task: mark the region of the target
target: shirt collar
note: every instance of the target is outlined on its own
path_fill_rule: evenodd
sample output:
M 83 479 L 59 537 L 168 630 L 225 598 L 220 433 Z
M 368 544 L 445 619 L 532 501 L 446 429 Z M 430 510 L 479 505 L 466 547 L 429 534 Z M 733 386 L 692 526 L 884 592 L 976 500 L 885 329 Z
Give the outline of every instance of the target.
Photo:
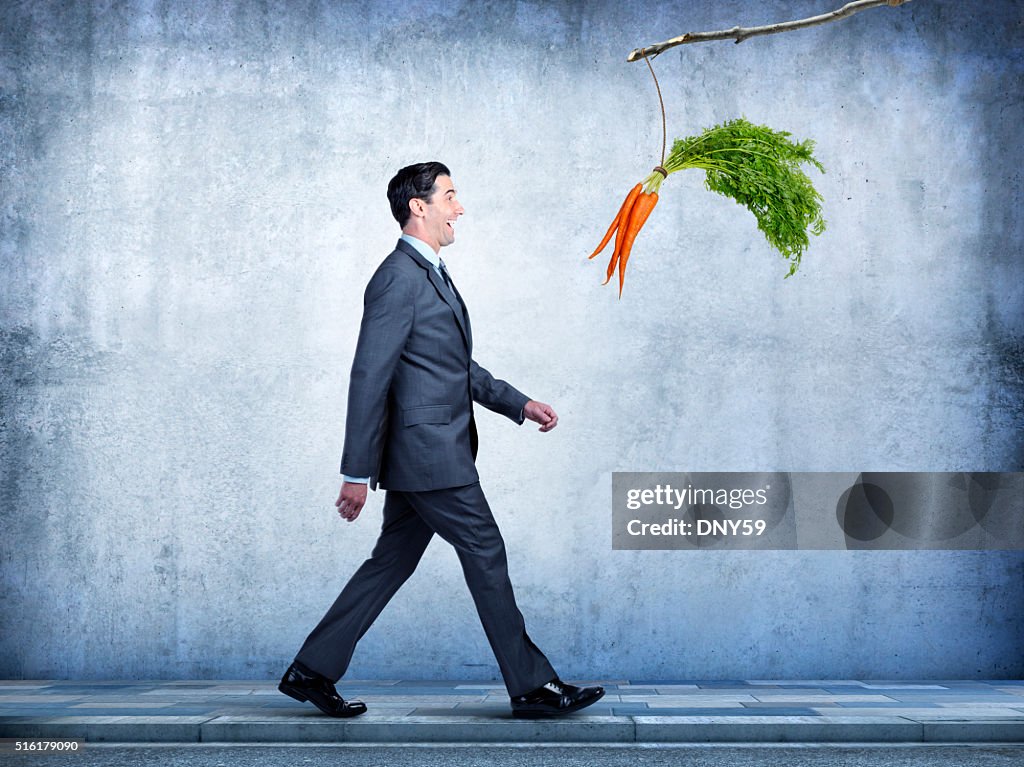
M 440 259 L 439 253 L 435 252 L 430 246 L 421 240 L 404 232 L 400 238 L 405 241 L 417 250 L 435 269 L 439 269 Z

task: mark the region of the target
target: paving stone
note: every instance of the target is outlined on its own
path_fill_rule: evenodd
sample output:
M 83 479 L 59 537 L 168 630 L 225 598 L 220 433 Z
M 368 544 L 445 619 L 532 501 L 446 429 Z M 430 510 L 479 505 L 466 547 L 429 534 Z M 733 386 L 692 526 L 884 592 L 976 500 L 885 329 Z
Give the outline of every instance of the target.
M 651 707 L 646 712 L 633 714 L 634 718 L 641 716 L 648 717 L 653 716 L 662 717 L 666 716 L 681 717 L 709 717 L 713 718 L 736 717 L 767 716 L 775 717 L 782 716 L 820 716 L 815 710 L 807 707 L 775 707 L 768 709 L 753 709 L 746 707 L 722 708 L 696 707 L 681 707 L 655 708 Z
M 56 706 L 83 700 L 83 695 L 5 695 L 0 698 L 0 703 L 5 704 L 44 703 Z
M 118 717 L 138 718 L 147 717 L 156 717 L 162 719 L 170 719 L 183 716 L 214 716 L 217 710 L 210 707 L 182 707 L 176 708 L 172 707 L 164 708 L 149 707 L 144 709 L 125 707 L 110 708 L 106 707 L 94 707 L 86 705 L 69 708 L 65 710 L 69 716 Z
M 68 710 L 76 710 L 81 708 L 100 709 L 127 709 L 152 710 L 157 712 L 170 710 L 182 704 L 175 702 L 168 702 L 162 705 L 154 701 L 140 701 L 128 699 L 108 700 L 95 698 L 67 706 Z
M 746 684 L 754 686 L 776 686 L 782 688 L 795 686 L 800 687 L 863 687 L 863 683 L 856 680 L 802 680 L 798 681 L 776 680 L 746 680 Z
M 717 694 L 635 695 L 622 695 L 620 700 L 624 703 L 646 703 L 651 706 L 668 706 L 707 705 L 717 707 L 733 707 L 743 702 L 753 702 L 757 700 L 751 695 L 731 693 Z
M 782 704 L 775 702 L 767 702 L 756 701 L 741 703 L 739 709 L 751 711 L 755 713 L 761 713 L 767 710 L 771 710 L 793 705 L 792 703 Z M 834 703 L 828 702 L 806 702 L 804 707 L 808 707 L 812 705 L 816 708 L 824 710 L 835 709 L 836 713 L 841 713 L 841 707 Z
M 817 691 L 808 690 L 799 693 L 789 692 L 773 693 L 775 692 L 755 693 L 755 699 L 762 702 L 794 703 L 803 702 L 812 702 L 816 704 L 831 702 L 844 704 L 853 702 L 870 703 L 896 703 L 893 698 L 883 695 L 862 694 L 840 695 L 829 694 Z
M 507 705 L 502 706 L 496 705 L 485 706 L 477 704 L 454 707 L 446 706 L 431 707 L 427 706 L 414 708 L 412 712 L 413 716 L 453 716 L 462 717 L 477 716 L 495 718 L 512 717 L 511 708 Z
M 940 708 L 940 703 L 919 702 L 909 703 L 905 701 L 873 702 L 839 701 L 832 704 L 837 708 L 844 710 L 856 708 L 863 709 L 897 709 L 920 708 Z M 818 702 L 816 700 L 813 705 L 818 706 Z
M 924 718 L 935 720 L 972 720 L 1005 719 L 1020 718 L 1020 713 L 1012 709 L 987 708 L 979 709 L 962 708 L 922 707 L 894 707 L 884 709 L 887 715 L 904 717 L 918 721 Z M 873 717 L 878 716 L 883 709 L 866 707 L 860 708 L 845 708 L 841 710 L 843 716 L 849 717 L 864 716 Z M 827 711 L 814 708 L 821 713 L 828 713 Z
M 375 698 L 369 695 L 360 697 L 369 707 L 377 703 L 388 706 L 403 707 L 414 707 L 424 706 L 452 708 L 457 705 L 468 702 L 480 704 L 484 702 L 481 697 L 460 697 L 444 695 L 406 695 L 382 696 Z M 508 699 L 503 698 L 504 707 L 508 708 Z

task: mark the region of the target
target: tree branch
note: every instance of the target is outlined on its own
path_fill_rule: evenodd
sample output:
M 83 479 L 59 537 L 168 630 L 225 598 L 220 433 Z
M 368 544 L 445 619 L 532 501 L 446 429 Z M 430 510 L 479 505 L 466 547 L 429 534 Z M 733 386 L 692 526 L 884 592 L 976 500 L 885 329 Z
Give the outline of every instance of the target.
M 865 9 L 885 5 L 895 7 L 911 0 L 855 0 L 834 11 L 809 18 L 755 27 L 745 28 L 737 26 L 730 29 L 710 32 L 688 33 L 657 44 L 633 50 L 627 58 L 627 62 L 634 62 L 642 59 L 645 55 L 653 57 L 671 48 L 683 44 L 725 39 L 734 39 L 737 44 L 751 37 L 788 31 L 818 25 L 845 18 Z

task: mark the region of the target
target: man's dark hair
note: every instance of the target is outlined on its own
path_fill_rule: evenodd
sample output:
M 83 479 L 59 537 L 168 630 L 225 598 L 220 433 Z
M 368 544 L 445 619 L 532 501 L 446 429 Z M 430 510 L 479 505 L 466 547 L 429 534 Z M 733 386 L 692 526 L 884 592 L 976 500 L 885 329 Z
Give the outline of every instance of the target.
M 426 162 L 407 166 L 399 170 L 389 183 L 387 193 L 392 213 L 400 226 L 404 228 L 410 216 L 409 201 L 414 198 L 427 200 L 433 191 L 437 177 L 442 175 L 451 176 L 450 170 L 441 162 Z

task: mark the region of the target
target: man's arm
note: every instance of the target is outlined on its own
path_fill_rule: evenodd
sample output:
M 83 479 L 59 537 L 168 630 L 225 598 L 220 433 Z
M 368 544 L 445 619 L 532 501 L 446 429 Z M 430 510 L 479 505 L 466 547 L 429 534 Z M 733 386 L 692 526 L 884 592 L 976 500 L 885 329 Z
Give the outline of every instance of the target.
M 473 400 L 493 411 L 502 414 L 519 424 L 524 423 L 523 410 L 530 398 L 503 380 L 496 379 L 485 369 L 471 359 L 470 364 L 470 381 Z
M 471 388 L 474 401 L 521 424 L 527 419 L 540 423 L 542 432 L 550 431 L 557 425 L 558 417 L 554 410 L 548 405 L 531 399 L 503 380 L 496 379 L 485 369 L 471 359 L 470 368 Z
M 412 327 L 413 307 L 411 286 L 403 273 L 395 269 L 379 269 L 370 280 L 364 295 L 364 310 L 350 377 L 344 446 L 340 471 L 349 479 L 371 478 L 377 472 L 388 393 L 395 369 Z M 342 517 L 351 521 L 356 518 L 365 502 L 367 487 L 365 483 L 345 481 L 335 504 Z

